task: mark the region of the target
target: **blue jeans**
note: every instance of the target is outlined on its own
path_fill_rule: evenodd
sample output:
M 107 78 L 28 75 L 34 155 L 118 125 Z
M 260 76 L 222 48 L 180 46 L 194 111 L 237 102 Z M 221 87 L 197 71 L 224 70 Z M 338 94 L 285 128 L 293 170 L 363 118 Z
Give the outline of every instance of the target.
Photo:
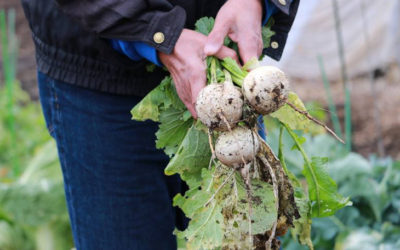
M 155 134 L 158 125 L 153 122 L 137 122 L 131 120 L 130 111 L 133 106 L 140 101 L 140 97 L 112 95 L 89 90 L 54 80 L 43 74 L 38 72 L 40 98 L 49 133 L 56 139 L 64 180 L 66 197 L 75 244 L 78 250 L 170 250 L 177 248 L 173 231 L 175 227 L 182 229 L 186 223 L 183 213 L 172 207 L 172 197 L 183 190 L 183 185 L 177 176 L 165 177 L 163 170 L 169 160 L 163 152 L 155 148 Z

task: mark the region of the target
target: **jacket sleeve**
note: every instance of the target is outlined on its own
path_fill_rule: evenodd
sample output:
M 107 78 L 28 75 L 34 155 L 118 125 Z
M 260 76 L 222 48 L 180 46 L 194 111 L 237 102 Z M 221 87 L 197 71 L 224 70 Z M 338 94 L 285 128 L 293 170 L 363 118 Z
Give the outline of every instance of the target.
M 270 29 L 276 33 L 271 37 L 271 43 L 269 47 L 264 49 L 263 54 L 267 55 L 276 60 L 279 61 L 282 55 L 286 42 L 288 35 L 296 16 L 298 7 L 301 0 L 270 0 L 272 4 L 274 4 L 278 10 L 276 13 L 272 14 L 272 16 L 274 19 L 274 23 Z
M 76 20 L 89 31 L 95 33 L 103 38 L 124 40 L 125 41 L 138 41 L 143 42 L 151 46 L 164 53 L 171 53 L 177 40 L 180 35 L 186 20 L 186 12 L 181 6 L 173 6 L 166 0 L 55 0 L 59 7 L 62 11 Z

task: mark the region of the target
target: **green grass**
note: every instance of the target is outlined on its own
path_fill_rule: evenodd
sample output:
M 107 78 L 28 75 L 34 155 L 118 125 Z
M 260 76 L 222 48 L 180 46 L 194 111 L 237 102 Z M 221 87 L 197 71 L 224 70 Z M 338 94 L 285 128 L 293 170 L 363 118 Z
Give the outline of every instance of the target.
M 7 111 L 6 122 L 8 131 L 6 131 L 10 134 L 11 154 L 11 160 L 12 168 L 14 176 L 18 176 L 21 170 L 19 160 L 16 154 L 17 143 L 16 138 L 16 131 L 14 109 L 14 89 L 16 61 L 16 45 L 13 49 L 10 45 L 10 41 L 16 43 L 15 32 L 15 12 L 13 11 L 9 12 L 8 19 L 8 26 L 7 28 L 6 15 L 4 10 L 0 10 L 0 31 L 1 37 L 2 59 L 4 80 L 6 91 L 6 113 Z

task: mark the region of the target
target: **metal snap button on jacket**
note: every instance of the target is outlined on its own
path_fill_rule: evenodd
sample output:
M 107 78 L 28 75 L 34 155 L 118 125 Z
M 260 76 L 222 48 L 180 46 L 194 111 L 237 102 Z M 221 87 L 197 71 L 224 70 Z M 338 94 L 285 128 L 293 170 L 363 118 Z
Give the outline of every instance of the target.
M 279 46 L 278 42 L 275 41 L 271 43 L 271 47 L 274 49 L 277 49 Z
M 156 32 L 153 37 L 154 42 L 158 44 L 160 44 L 164 42 L 165 38 L 164 34 L 161 32 Z

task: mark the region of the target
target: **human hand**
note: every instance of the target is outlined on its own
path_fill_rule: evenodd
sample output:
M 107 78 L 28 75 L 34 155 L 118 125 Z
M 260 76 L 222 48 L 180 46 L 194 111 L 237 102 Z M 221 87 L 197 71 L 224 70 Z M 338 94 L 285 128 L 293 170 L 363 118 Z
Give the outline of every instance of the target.
M 159 57 L 161 61 L 168 69 L 174 81 L 177 92 L 180 98 L 191 113 L 194 118 L 197 118 L 195 107 L 196 98 L 201 90 L 206 84 L 206 64 L 204 51 L 204 47 L 207 40 L 206 36 L 200 33 L 188 29 L 184 29 L 181 34 L 176 43 L 173 52 L 170 54 L 159 52 Z M 238 60 L 235 51 L 222 45 L 219 50 L 214 55 L 221 59 L 228 57 Z
M 214 55 L 221 49 L 225 38 L 227 35 L 232 40 L 238 44 L 239 53 L 243 63 L 245 63 L 253 57 L 258 57 L 262 54 L 263 45 L 261 29 L 262 25 L 262 0 L 228 0 L 221 8 L 218 13 L 215 22 L 214 28 L 208 37 L 204 52 L 207 56 Z

